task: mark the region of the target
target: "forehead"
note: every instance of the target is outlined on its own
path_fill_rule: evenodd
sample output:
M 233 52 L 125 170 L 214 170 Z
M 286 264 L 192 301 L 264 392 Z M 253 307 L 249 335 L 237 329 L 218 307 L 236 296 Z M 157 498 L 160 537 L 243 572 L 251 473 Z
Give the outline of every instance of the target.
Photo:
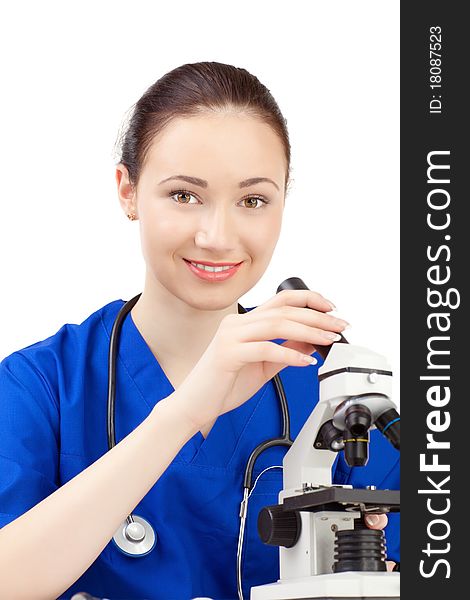
M 170 175 L 180 173 L 202 177 L 208 180 L 210 184 L 220 178 L 233 178 L 237 180 L 250 176 L 262 176 L 274 178 L 282 186 L 287 168 L 284 147 L 278 135 L 265 123 L 255 117 L 233 113 L 212 113 L 190 117 L 173 119 L 154 139 L 149 149 L 142 175 L 150 170 L 154 173 Z

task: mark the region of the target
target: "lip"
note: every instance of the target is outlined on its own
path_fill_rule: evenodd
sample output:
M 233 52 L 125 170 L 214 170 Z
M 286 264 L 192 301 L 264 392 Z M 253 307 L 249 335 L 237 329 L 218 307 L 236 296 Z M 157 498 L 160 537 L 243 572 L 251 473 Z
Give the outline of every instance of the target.
M 183 259 L 188 267 L 196 276 L 205 281 L 214 282 L 221 282 L 226 280 L 234 276 L 239 269 L 243 263 L 234 263 L 232 268 L 228 269 L 224 271 L 216 272 L 210 272 L 202 270 L 195 266 L 191 264 L 191 262 L 186 259 Z M 221 266 L 223 265 L 211 264 L 208 266 Z M 201 264 L 208 264 L 206 263 L 198 263 Z M 227 264 L 222 266 L 228 266 Z
M 223 266 L 232 266 L 237 265 L 242 263 L 240 262 L 236 262 L 218 263 L 207 261 L 198 260 L 190 259 L 183 259 L 187 261 L 205 265 L 206 266 L 218 267 Z

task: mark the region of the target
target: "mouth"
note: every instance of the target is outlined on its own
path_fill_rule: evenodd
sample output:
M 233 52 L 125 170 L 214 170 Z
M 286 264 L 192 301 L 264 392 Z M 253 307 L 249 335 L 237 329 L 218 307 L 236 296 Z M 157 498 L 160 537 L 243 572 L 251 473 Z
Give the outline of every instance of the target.
M 210 263 L 206 261 L 202 262 L 203 263 L 187 260 L 189 259 L 183 259 L 191 271 L 193 273 L 201 279 L 207 281 L 217 282 L 224 281 L 235 275 L 243 263 L 243 261 L 239 263 Z

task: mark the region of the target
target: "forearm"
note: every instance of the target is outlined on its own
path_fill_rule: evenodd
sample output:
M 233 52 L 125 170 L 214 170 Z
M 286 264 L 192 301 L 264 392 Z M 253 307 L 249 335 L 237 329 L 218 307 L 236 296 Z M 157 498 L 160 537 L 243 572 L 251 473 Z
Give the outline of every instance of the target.
M 56 598 L 79 578 L 96 559 L 111 539 L 118 527 L 153 486 L 185 443 L 196 433 L 194 426 L 181 420 L 172 396 L 158 402 L 149 416 L 138 427 L 98 460 L 24 514 L 0 530 L 0 597 L 11 600 Z

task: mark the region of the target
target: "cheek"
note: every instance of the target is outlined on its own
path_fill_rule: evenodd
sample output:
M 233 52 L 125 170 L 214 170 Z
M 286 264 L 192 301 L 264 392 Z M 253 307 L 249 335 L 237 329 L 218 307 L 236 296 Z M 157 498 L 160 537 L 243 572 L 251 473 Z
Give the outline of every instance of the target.
M 160 254 L 165 254 L 172 253 L 178 246 L 178 244 L 184 242 L 189 234 L 188 225 L 184 219 L 175 219 L 174 216 L 169 217 L 163 214 L 159 214 L 149 218 L 148 214 L 141 222 L 141 235 L 142 247 L 147 250 L 147 255 L 150 257 Z
M 262 257 L 268 261 L 278 241 L 281 229 L 281 218 L 273 218 L 261 224 L 257 224 L 254 230 L 255 234 L 250 236 L 251 246 L 255 255 Z
M 243 245 L 251 259 L 249 267 L 245 272 L 247 277 L 244 282 L 246 289 L 244 293 L 250 290 L 261 278 L 269 265 L 280 234 L 280 219 L 270 219 L 268 223 L 262 223 L 258 222 L 253 230 L 248 227 L 245 232 L 247 235 L 243 238 Z

